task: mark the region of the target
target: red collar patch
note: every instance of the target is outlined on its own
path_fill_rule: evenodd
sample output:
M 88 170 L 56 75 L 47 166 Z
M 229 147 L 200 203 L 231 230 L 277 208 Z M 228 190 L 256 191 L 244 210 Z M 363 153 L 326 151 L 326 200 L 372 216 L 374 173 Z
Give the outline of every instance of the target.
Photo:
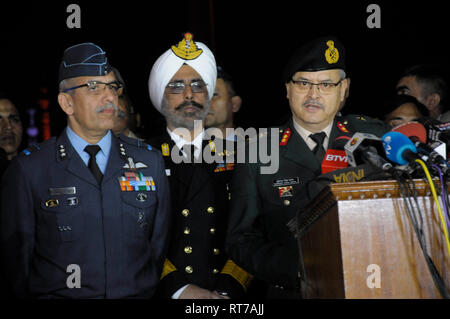
M 349 133 L 349 131 L 346 127 L 345 125 L 340 122 L 337 122 L 337 125 L 338 129 L 345 133 Z
M 287 143 L 291 135 L 291 130 L 290 128 L 286 128 L 283 133 L 280 143 L 280 146 L 285 146 Z

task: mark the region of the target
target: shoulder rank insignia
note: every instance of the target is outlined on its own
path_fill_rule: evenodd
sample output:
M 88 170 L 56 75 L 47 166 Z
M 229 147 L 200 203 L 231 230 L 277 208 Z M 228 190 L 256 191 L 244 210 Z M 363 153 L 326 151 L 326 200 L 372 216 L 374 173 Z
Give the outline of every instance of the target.
M 169 144 L 167 143 L 163 143 L 161 146 L 161 151 L 163 156 L 170 156 L 170 151 Z
M 193 35 L 190 33 L 185 33 L 184 36 L 183 40 L 179 42 L 177 46 L 173 45 L 172 46 L 171 48 L 174 54 L 180 58 L 186 60 L 191 60 L 195 59 L 202 54 L 203 50 L 198 48 L 194 41 L 193 40 Z
M 337 126 L 339 130 L 345 133 L 349 133 L 349 131 L 346 127 L 342 122 L 337 122 Z
M 362 121 L 366 121 L 366 119 L 363 115 L 359 115 L 355 117 L 357 118 L 357 119 Z
M 291 130 L 290 128 L 286 128 L 283 133 L 280 143 L 280 146 L 285 146 L 287 143 L 291 135 Z
M 326 42 L 328 48 L 325 52 L 325 56 L 326 60 L 329 64 L 333 64 L 338 62 L 339 60 L 339 52 L 335 46 L 334 48 L 334 41 L 330 40 Z
M 37 144 L 31 144 L 29 147 L 22 151 L 25 155 L 29 155 L 33 152 L 41 149 L 40 148 Z
M 214 141 L 210 140 L 208 141 L 210 148 L 211 152 L 214 152 L 215 154 L 216 150 L 216 146 Z
M 62 159 L 65 159 L 67 155 L 66 153 L 65 146 L 61 144 L 61 145 L 58 146 L 59 157 Z

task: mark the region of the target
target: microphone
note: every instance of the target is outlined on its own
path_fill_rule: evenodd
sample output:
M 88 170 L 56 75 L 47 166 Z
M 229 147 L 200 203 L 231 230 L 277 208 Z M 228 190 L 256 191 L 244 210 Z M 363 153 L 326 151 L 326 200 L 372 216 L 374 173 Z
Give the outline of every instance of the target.
M 346 153 L 344 150 L 328 149 L 325 154 L 324 159 L 321 165 L 322 174 L 325 174 L 330 172 L 333 171 L 345 168 L 348 166 L 348 161 Z
M 348 167 L 348 160 L 345 152 L 344 147 L 350 138 L 350 136 L 342 135 L 335 138 L 329 149 L 327 150 L 321 165 L 321 173 L 324 174 L 337 170 L 339 170 Z
M 435 141 L 430 145 L 432 149 L 444 158 L 447 159 L 448 155 L 447 157 L 446 143 L 439 141 Z
M 384 152 L 384 149 L 380 139 L 373 135 L 361 133 L 356 133 L 353 137 L 343 136 L 336 138 L 332 145 L 333 149 L 328 149 L 322 163 L 322 174 L 307 183 L 307 197 L 310 199 L 317 194 L 326 186 L 331 183 L 343 183 L 356 182 L 360 180 L 384 180 L 391 177 L 389 168 L 393 169 L 392 165 L 382 158 L 377 153 L 377 148 Z M 354 165 L 347 166 L 351 157 Z M 381 172 L 379 168 L 385 165 L 386 169 L 382 168 Z M 356 142 L 348 147 L 346 147 L 354 141 Z M 371 144 L 377 144 L 376 147 L 369 144 Z M 357 148 L 356 152 L 352 150 Z M 336 148 L 344 148 L 344 150 Z
M 383 144 L 379 138 L 373 134 L 363 133 L 357 133 L 354 134 L 352 138 L 348 141 L 344 148 L 348 157 L 348 161 L 350 165 L 354 167 L 360 165 L 364 163 L 368 163 L 372 165 L 385 171 L 388 171 L 393 168 L 392 164 L 387 161 L 382 157 L 379 154 L 384 152 Z
M 444 161 L 445 163 L 445 159 L 440 153 L 436 152 L 434 148 L 426 144 L 426 131 L 425 127 L 421 124 L 417 122 L 408 122 L 391 130 L 397 132 L 404 134 L 413 142 L 416 147 L 417 151 L 422 154 L 426 155 L 425 162 L 429 159 L 434 163 L 440 164 Z M 442 143 L 438 143 L 435 147 L 439 147 Z
M 431 143 L 431 141 L 438 141 L 443 143 L 446 145 L 446 149 L 450 147 L 450 122 L 444 123 L 437 120 L 427 117 L 419 120 L 419 123 L 423 124 L 427 131 L 428 142 Z
M 410 122 L 403 124 L 396 127 L 391 130 L 392 131 L 399 132 L 405 135 L 411 139 L 415 144 L 417 142 L 422 143 L 426 143 L 427 139 L 427 132 L 425 126 L 418 122 Z
M 405 165 L 411 162 L 414 163 L 415 160 L 421 158 L 417 155 L 417 151 L 416 147 L 410 139 L 405 135 L 401 133 L 392 131 L 385 134 L 382 138 L 384 148 L 388 159 L 400 165 Z

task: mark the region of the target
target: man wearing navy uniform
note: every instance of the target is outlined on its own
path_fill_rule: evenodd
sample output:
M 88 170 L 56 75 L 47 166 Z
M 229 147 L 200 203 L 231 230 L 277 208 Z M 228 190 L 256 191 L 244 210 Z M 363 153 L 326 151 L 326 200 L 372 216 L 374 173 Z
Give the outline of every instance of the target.
M 60 92 L 58 96 L 59 105 L 67 115 L 68 125 L 60 136 L 25 150 L 11 165 L 5 173 L 2 183 L 1 238 L 3 258 L 6 269 L 6 275 L 17 297 L 58 298 L 152 298 L 161 273 L 166 249 L 169 220 L 169 191 L 162 158 L 160 152 L 137 140 L 122 136 L 116 137 L 109 131 L 113 127 L 121 85 L 115 78 L 104 51 L 93 43 L 83 43 L 69 48 L 65 51 L 59 72 Z
M 233 166 L 229 162 L 224 150 L 219 147 L 219 138 L 213 140 L 205 130 L 202 122 L 208 113 L 210 101 L 213 96 L 217 75 L 216 62 L 213 54 L 205 44 L 193 40 L 193 34 L 186 33 L 182 41 L 165 51 L 154 63 L 149 79 L 149 91 L 152 102 L 156 109 L 164 115 L 168 127 L 161 136 L 153 138 L 150 142 L 154 147 L 160 147 L 164 158 L 172 196 L 173 230 L 157 296 L 178 299 L 206 299 L 239 298 L 243 296 L 250 283 L 252 276 L 239 266 L 224 253 L 225 232 L 228 219 L 227 208 L 229 204 L 230 183 Z M 202 160 L 202 156 L 208 152 L 214 153 L 221 159 L 210 163 Z M 178 152 L 185 161 L 177 163 L 174 159 Z

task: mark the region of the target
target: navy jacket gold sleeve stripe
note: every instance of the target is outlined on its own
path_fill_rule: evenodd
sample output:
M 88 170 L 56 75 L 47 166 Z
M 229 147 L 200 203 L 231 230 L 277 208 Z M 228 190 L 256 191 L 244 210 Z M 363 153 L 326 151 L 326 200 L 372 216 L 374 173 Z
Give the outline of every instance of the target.
M 230 187 L 233 166 L 222 165 L 217 163 L 185 163 L 175 164 L 171 159 L 171 152 L 175 144 L 167 133 L 150 141 L 151 145 L 162 149 L 169 181 L 172 197 L 172 208 L 173 220 L 171 240 L 158 292 L 159 297 L 169 298 L 179 289 L 188 284 L 194 284 L 202 288 L 211 290 L 226 291 L 231 298 L 243 296 L 251 278 L 250 274 L 230 260 L 225 251 L 225 234 L 228 221 L 228 211 L 231 191 Z M 208 141 L 204 141 L 203 147 L 210 147 Z
M 5 173 L 2 182 L 1 232 L 2 258 L 5 264 L 6 275 L 17 297 L 31 297 L 48 298 L 59 297 L 82 298 L 148 298 L 153 295 L 161 273 L 167 246 L 168 230 L 170 222 L 170 203 L 168 182 L 164 172 L 164 163 L 160 152 L 136 144 L 136 140 L 112 136 L 111 150 L 101 187 L 72 146 L 65 132 L 58 138 L 53 138 L 26 152 L 15 159 Z M 154 187 L 123 191 L 119 179 L 131 172 L 153 179 Z M 70 284 L 74 271 L 72 265 L 79 268 L 79 288 Z M 127 167 L 128 158 L 141 165 L 134 171 Z

